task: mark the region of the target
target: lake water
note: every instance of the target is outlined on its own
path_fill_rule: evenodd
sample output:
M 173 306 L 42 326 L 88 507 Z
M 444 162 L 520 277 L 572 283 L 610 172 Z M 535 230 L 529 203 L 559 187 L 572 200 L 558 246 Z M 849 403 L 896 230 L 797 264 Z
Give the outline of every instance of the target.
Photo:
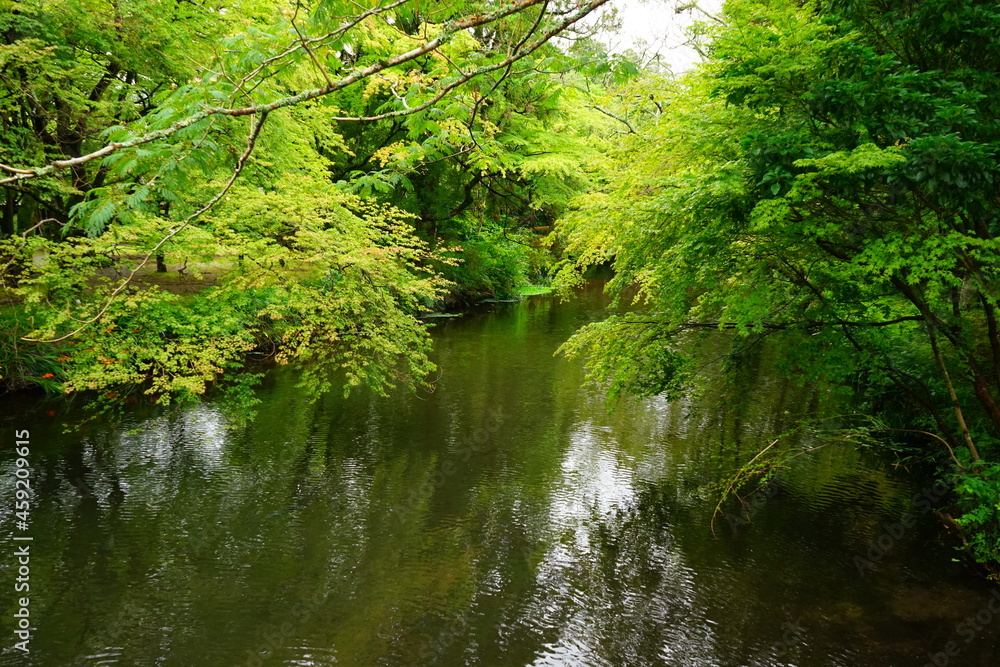
M 435 322 L 435 358 L 440 373 L 433 392 L 379 398 L 363 392 L 310 402 L 289 370 L 271 371 L 263 382 L 258 416 L 245 427 L 230 428 L 212 402 L 178 412 L 130 404 L 123 424 L 94 423 L 67 434 L 61 424 L 81 420 L 79 408 L 61 398 L 27 394 L 2 398 L 3 444 L 0 453 L 0 533 L 15 533 L 13 432 L 31 431 L 31 654 L 14 650 L 16 544 L 7 536 L 0 566 L 3 665 L 493 665 L 847 666 L 1000 665 L 1000 617 L 988 607 L 997 589 L 963 570 L 933 515 L 912 502 L 928 483 L 860 449 L 837 445 L 800 457 L 765 491 L 747 499 L 746 515 L 734 506 L 710 528 L 715 499 L 698 492 L 723 469 L 735 467 L 776 434 L 825 405 L 824 391 L 779 380 L 761 369 L 737 401 L 722 402 L 710 383 L 698 399 L 628 401 L 609 415 L 599 388 L 584 385 L 580 363 L 552 355 L 577 326 L 606 316 L 607 301 L 596 282 L 568 303 L 540 296 Z

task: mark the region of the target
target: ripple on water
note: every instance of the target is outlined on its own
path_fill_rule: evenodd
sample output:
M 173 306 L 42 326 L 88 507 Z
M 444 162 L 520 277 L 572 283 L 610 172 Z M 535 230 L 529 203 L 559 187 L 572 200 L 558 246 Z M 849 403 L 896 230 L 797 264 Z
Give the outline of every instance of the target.
M 311 645 L 297 645 L 284 647 L 281 651 L 281 656 L 280 664 L 287 666 L 310 667 L 325 667 L 329 665 L 339 664 L 336 650 L 329 647 L 319 647 Z
M 124 647 L 106 647 L 102 652 L 86 655 L 81 658 L 88 665 L 109 665 L 121 663 L 124 651 Z
M 262 389 L 261 416 L 248 431 L 228 431 L 210 404 L 134 422 L 135 434 L 99 425 L 73 436 L 51 434 L 47 456 L 39 456 L 33 528 L 49 537 L 37 570 L 39 617 L 48 619 L 38 645 L 53 665 L 103 661 L 107 664 L 234 664 L 260 645 L 267 628 L 294 616 L 301 601 L 316 600 L 308 620 L 298 620 L 269 665 L 603 665 L 732 666 L 923 665 L 927 651 L 939 651 L 957 623 L 982 608 L 988 595 L 975 587 L 951 586 L 945 569 L 952 553 L 936 559 L 924 542 L 908 537 L 863 580 L 850 560 L 905 510 L 910 491 L 895 476 L 838 446 L 800 457 L 777 477 L 776 491 L 734 535 L 723 522 L 718 540 L 707 529 L 714 503 L 697 498 L 693 490 L 714 473 L 717 455 L 743 456 L 769 433 L 786 431 L 782 418 L 809 394 L 764 378 L 746 411 L 707 403 L 694 392 L 671 404 L 661 398 L 627 403 L 607 416 L 599 390 L 583 387 L 577 363 L 550 356 L 576 324 L 607 313 L 548 303 L 533 319 L 468 317 L 438 337 L 443 374 L 437 392 L 420 400 L 332 397 L 310 408 L 289 374 Z M 995 623 L 962 652 L 962 665 L 987 667 L 999 624 Z M 0 520 L 11 522 L 13 462 L 0 460 Z M 785 621 L 807 628 L 793 652 L 780 653 Z M 494 404 L 510 415 L 494 431 L 484 416 Z M 485 433 L 471 457 L 463 452 L 470 435 Z M 17 658 L 6 647 L 0 661 Z

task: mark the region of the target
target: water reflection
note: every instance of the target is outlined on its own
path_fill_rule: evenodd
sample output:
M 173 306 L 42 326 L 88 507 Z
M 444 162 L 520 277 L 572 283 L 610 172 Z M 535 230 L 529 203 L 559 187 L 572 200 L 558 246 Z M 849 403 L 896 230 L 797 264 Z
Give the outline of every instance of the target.
M 57 422 L 75 417 L 70 408 L 53 420 L 35 397 L 15 397 L 3 414 L 7 427 L 31 428 L 34 451 L 33 608 L 38 629 L 28 662 L 8 647 L 0 656 L 1 664 L 248 665 L 923 665 L 954 636 L 956 623 L 980 609 L 989 591 L 954 566 L 929 514 L 899 538 L 871 570 L 860 574 L 854 558 L 905 512 L 920 485 L 858 450 L 830 447 L 799 459 L 754 506 L 750 524 L 725 522 L 714 539 L 707 524 L 715 502 L 698 494 L 699 485 L 828 400 L 824 391 L 757 374 L 750 390 L 706 380 L 701 391 L 671 404 L 661 399 L 627 402 L 608 415 L 599 389 L 583 386 L 580 367 L 551 354 L 579 324 L 604 315 L 606 302 L 596 287 L 571 304 L 536 298 L 441 324 L 434 335 L 441 377 L 433 394 L 382 399 L 361 393 L 308 403 L 287 371 L 269 375 L 258 419 L 242 429 L 229 429 L 211 404 L 169 414 L 136 406 L 122 427 L 95 424 L 66 435 Z M 962 665 L 991 665 L 999 628 L 990 626 L 962 647 Z M 0 456 L 0 513 L 3 530 L 12 530 L 12 452 Z M 11 591 L 14 573 L 10 560 L 0 560 L 0 588 Z

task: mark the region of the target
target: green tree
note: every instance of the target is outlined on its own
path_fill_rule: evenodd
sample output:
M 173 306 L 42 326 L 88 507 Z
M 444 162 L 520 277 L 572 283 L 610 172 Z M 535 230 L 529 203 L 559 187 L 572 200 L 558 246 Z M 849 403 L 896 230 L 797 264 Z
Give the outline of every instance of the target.
M 1000 11 L 995 3 L 942 0 L 905 4 L 874 0 L 799 3 L 788 0 L 730 0 L 719 25 L 710 29 L 709 62 L 698 72 L 671 85 L 668 111 L 646 123 L 617 156 L 619 173 L 607 191 L 588 195 L 562 225 L 572 258 L 563 268 L 563 280 L 571 282 L 586 265 L 611 260 L 616 270 L 613 290 L 638 285 L 649 311 L 586 327 L 567 346 L 567 352 L 591 354 L 593 374 L 610 379 L 612 392 L 658 393 L 683 387 L 691 365 L 682 351 L 693 330 L 731 330 L 737 350 L 768 338 L 781 347 L 784 369 L 857 389 L 883 400 L 896 394 L 923 412 L 897 427 L 925 431 L 928 450 L 955 463 L 966 516 L 958 521 L 970 530 L 972 549 L 981 560 L 1000 560 L 1000 495 L 995 458 L 1000 442 L 1000 330 L 998 326 L 998 148 L 1000 141 Z
M 0 51 L 0 84 L 3 88 L 0 169 L 5 207 L 2 274 L 7 335 L 0 350 L 7 384 L 28 380 L 59 391 L 97 390 L 114 402 L 131 392 L 143 392 L 155 400 L 198 396 L 212 383 L 229 381 L 245 396 L 237 371 L 250 350 L 272 353 L 282 362 L 301 362 L 306 385 L 325 390 L 343 372 L 349 387 L 364 381 L 379 390 L 393 383 L 418 384 L 431 370 L 420 312 L 443 297 L 448 286 L 438 273 L 453 266 L 456 255 L 426 232 L 432 193 L 417 207 L 398 193 L 416 189 L 403 164 L 432 178 L 432 162 L 461 149 L 460 135 L 472 137 L 451 189 L 462 193 L 495 156 L 487 142 L 496 136 L 486 98 L 506 82 L 529 88 L 530 63 L 563 56 L 548 42 L 604 4 L 607 0 L 427 3 L 416 0 L 210 3 L 25 0 L 4 5 L 5 44 Z

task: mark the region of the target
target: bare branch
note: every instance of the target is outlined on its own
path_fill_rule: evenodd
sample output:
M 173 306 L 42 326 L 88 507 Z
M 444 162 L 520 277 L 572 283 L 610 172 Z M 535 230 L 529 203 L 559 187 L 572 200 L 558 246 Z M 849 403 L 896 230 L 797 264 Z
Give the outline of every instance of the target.
M 20 169 L 8 166 L 9 165 L 0 164 L 0 169 L 13 173 L 18 174 L 30 174 L 33 172 L 30 170 Z
M 639 134 L 628 120 L 619 116 L 596 105 L 588 105 L 589 107 L 594 109 L 605 115 L 626 125 L 632 134 Z
M 40 221 L 36 224 L 23 232 L 21 233 L 22 237 L 26 237 L 31 232 L 49 222 L 60 222 L 54 218 L 45 218 Z

